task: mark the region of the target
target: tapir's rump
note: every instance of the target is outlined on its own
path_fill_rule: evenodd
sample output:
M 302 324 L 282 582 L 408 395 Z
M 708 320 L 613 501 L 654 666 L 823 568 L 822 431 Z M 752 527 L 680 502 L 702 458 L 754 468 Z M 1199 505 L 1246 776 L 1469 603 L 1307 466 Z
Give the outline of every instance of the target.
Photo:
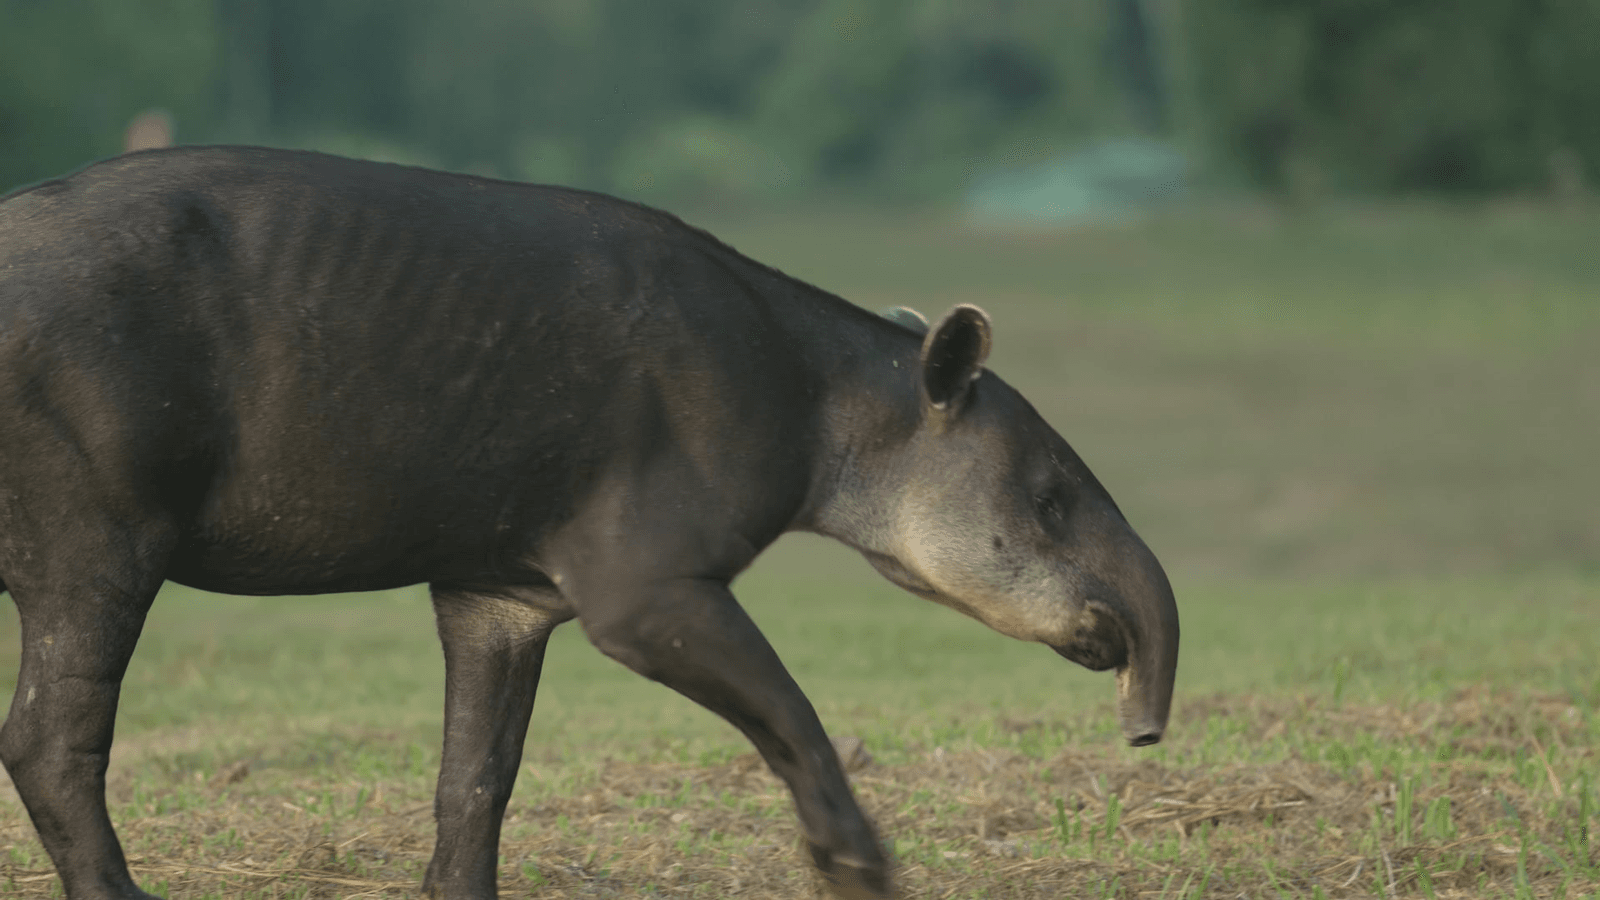
M 992 332 L 984 311 L 959 305 L 930 326 L 919 316 L 880 317 L 753 261 L 668 214 L 602 195 L 293 152 L 219 147 L 134 152 L 0 199 L 0 575 L 20 612 L 23 659 L 0 753 L 71 898 L 139 898 L 107 815 L 103 787 L 121 678 L 162 579 L 239 594 L 318 594 L 429 583 L 446 662 L 445 740 L 436 803 L 439 836 L 422 888 L 431 897 L 493 897 L 500 823 L 513 786 L 550 631 L 574 618 L 601 652 L 704 705 L 742 731 L 791 790 L 812 860 L 839 896 L 888 897 L 891 865 L 808 701 L 728 589 L 729 581 L 785 530 L 812 530 L 846 542 L 899 585 L 1083 664 L 1116 666 L 1126 737 L 1149 744 L 1165 729 L 1177 657 L 1179 622 L 1165 573 L 1079 458 L 1016 392 L 984 367 Z

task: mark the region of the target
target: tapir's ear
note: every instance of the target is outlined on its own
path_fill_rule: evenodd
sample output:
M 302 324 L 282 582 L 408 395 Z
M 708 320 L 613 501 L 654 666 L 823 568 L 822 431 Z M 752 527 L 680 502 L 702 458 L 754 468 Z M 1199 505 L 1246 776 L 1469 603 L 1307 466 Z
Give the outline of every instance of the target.
M 911 308 L 903 306 L 897 306 L 882 311 L 881 316 L 908 328 L 917 334 L 926 335 L 930 328 L 928 320 L 919 312 Z
M 973 382 L 978 378 L 991 347 L 991 321 L 986 312 L 975 306 L 963 304 L 954 307 L 934 325 L 924 339 L 920 357 L 923 388 L 926 400 L 933 408 L 948 412 L 957 412 L 967 399 Z

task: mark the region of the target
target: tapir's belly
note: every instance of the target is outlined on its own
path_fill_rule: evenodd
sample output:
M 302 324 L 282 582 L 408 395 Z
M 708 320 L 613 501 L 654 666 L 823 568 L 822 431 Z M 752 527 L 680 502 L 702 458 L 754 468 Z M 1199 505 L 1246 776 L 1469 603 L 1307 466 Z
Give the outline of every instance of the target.
M 275 521 L 238 518 L 220 523 L 202 523 L 204 529 L 183 539 L 173 556 L 166 575 L 170 580 L 201 589 L 225 593 L 261 595 L 331 593 L 355 590 L 380 590 L 421 583 L 546 583 L 525 534 L 509 539 L 448 526 L 428 535 L 428 523 L 416 521 L 365 521 L 312 513 Z
M 323 365 L 310 350 L 261 342 L 226 352 L 246 361 L 219 413 L 200 417 L 221 423 L 213 468 L 171 564 L 169 578 L 200 588 L 247 594 L 310 593 L 386 588 L 422 582 L 497 584 L 540 582 L 544 577 L 536 557 L 541 540 L 573 516 L 594 476 L 609 466 L 614 442 L 597 440 L 594 431 L 610 434 L 605 411 L 621 394 L 611 379 L 555 377 L 546 347 L 518 334 L 522 351 L 463 352 L 453 346 L 458 335 L 491 328 L 475 320 L 419 338 L 407 353 L 390 356 L 361 348 L 388 343 L 324 328 L 326 344 L 346 348 Z
M 426 457 L 403 467 L 382 464 L 382 453 L 355 446 L 352 462 L 307 466 L 287 452 L 279 464 L 260 469 L 248 468 L 219 480 L 185 528 L 169 566 L 167 578 L 196 588 L 238 594 L 300 594 L 384 589 L 419 583 L 538 584 L 547 582 L 536 556 L 540 539 L 570 514 L 572 494 L 537 489 L 560 472 L 457 470 Z M 372 456 L 381 460 L 364 466 L 355 461 Z M 526 498 L 542 493 L 538 503 Z

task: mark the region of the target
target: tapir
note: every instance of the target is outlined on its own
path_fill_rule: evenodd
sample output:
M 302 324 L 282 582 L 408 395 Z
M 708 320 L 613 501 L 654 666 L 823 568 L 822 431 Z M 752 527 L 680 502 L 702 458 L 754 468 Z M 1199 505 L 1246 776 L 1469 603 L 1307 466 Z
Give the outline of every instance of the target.
M 210 591 L 249 595 L 322 594 L 428 584 L 446 666 L 445 734 L 435 804 L 437 842 L 421 890 L 435 898 L 494 898 L 498 845 L 551 630 L 574 618 L 599 652 L 703 705 L 742 732 L 791 792 L 810 860 L 838 897 L 889 897 L 893 867 L 811 704 L 730 591 L 730 582 L 785 531 L 814 531 L 852 546 L 894 584 L 1094 670 L 1115 670 L 1122 732 L 1134 746 L 1158 741 L 1168 718 L 1179 645 L 1178 613 L 1166 573 L 1084 462 L 1017 391 L 986 369 L 992 322 L 979 307 L 958 304 L 933 323 L 893 321 L 758 263 L 665 212 L 595 193 L 273 149 L 217 147 L 138 151 L 14 193 L 0 201 L 0 576 L 20 615 L 21 665 L 0 754 L 71 900 L 140 898 L 108 816 L 103 792 L 121 680 L 163 579 Z

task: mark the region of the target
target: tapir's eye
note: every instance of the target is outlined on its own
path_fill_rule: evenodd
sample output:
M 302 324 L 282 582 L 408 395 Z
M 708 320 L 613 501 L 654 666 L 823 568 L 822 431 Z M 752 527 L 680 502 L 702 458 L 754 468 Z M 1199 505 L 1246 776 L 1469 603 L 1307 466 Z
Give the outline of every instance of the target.
M 1053 519 L 1060 519 L 1062 515 L 1062 509 L 1060 505 L 1053 497 L 1046 495 L 1040 495 L 1035 498 L 1035 505 L 1038 512 L 1042 517 Z

